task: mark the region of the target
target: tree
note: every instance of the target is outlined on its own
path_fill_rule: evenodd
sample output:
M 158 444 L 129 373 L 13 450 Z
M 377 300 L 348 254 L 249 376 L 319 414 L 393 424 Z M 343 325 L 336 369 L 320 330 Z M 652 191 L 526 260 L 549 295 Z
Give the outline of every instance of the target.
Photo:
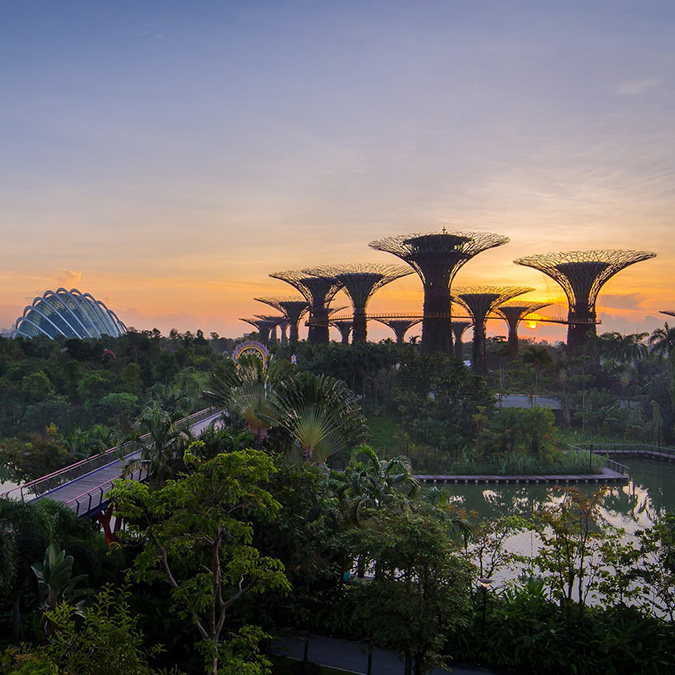
M 547 348 L 542 345 L 530 345 L 524 349 L 520 355 L 520 360 L 525 364 L 531 365 L 535 373 L 532 396 L 532 407 L 534 407 L 538 390 L 540 370 L 553 366 L 553 360 Z
M 83 614 L 83 621 L 76 622 L 75 616 L 81 613 L 64 601 L 46 613 L 54 631 L 46 645 L 21 653 L 7 654 L 4 665 L 12 668 L 11 672 L 21 675 L 64 675 L 72 673 L 79 675 L 108 675 L 113 672 L 129 675 L 153 675 L 158 672 L 149 666 L 150 659 L 163 651 L 159 645 L 147 650 L 143 649 L 143 636 L 137 626 L 137 617 L 129 610 L 129 591 L 116 592 L 110 587 L 105 587 L 98 595 L 93 606 Z M 176 674 L 178 670 L 174 668 L 170 672 Z
M 161 487 L 169 476 L 173 475 L 175 464 L 187 442 L 189 436 L 176 425 L 171 415 L 157 404 L 153 403 L 143 411 L 136 421 L 136 432 L 132 442 L 140 447 L 141 455 L 139 459 L 133 459 L 124 467 L 127 475 L 142 467 L 146 467 L 153 487 Z
M 443 662 L 443 647 L 449 630 L 467 624 L 469 612 L 469 567 L 453 548 L 443 522 L 432 515 L 415 512 L 395 513 L 383 508 L 357 532 L 356 546 L 358 553 L 369 557 L 375 570 L 374 580 L 357 586 L 347 610 L 350 614 L 348 621 L 352 626 L 357 625 L 377 642 L 395 648 L 405 656 L 405 673 L 409 675 L 414 671 L 415 675 L 422 675 L 433 666 Z
M 649 338 L 648 342 L 651 348 L 652 352 L 662 357 L 665 356 L 668 362 L 669 374 L 669 390 L 671 398 L 671 405 L 675 410 L 675 327 L 671 328 L 666 322 L 663 328 L 658 328 L 654 330 Z
M 221 652 L 220 642 L 230 607 L 248 593 L 260 593 L 273 589 L 284 593 L 290 588 L 280 561 L 262 555 L 252 544 L 253 528 L 249 521 L 250 514 L 275 518 L 279 505 L 263 486 L 275 470 L 272 461 L 265 453 L 249 450 L 218 454 L 214 459 L 203 460 L 189 447 L 183 459 L 191 472 L 153 492 L 144 484 L 128 481 L 117 481 L 112 492 L 118 513 L 129 523 L 127 537 L 141 536 L 147 545 L 134 561 L 134 577 L 140 581 L 160 580 L 171 588 L 172 597 L 181 615 L 190 619 L 201 638 L 199 645 L 210 673 L 217 674 Z

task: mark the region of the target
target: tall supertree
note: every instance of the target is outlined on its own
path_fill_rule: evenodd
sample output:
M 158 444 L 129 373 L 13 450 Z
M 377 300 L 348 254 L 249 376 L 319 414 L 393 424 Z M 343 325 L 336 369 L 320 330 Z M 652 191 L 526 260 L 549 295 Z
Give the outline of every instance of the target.
M 380 318 L 375 319 L 375 320 L 389 327 L 394 331 L 396 338 L 396 344 L 401 345 L 404 343 L 405 335 L 411 327 L 421 322 L 422 318 L 412 319 Z
M 454 356 L 461 361 L 463 361 L 463 345 L 462 338 L 464 333 L 472 324 L 472 322 L 468 320 L 459 320 L 453 319 L 452 324 L 452 330 L 454 338 Z
M 542 254 L 520 258 L 514 261 L 517 264 L 531 267 L 540 271 L 550 277 L 560 285 L 567 296 L 569 307 L 567 344 L 569 349 L 576 349 L 585 343 L 589 332 L 596 335 L 596 325 L 597 321 L 596 304 L 597 297 L 603 285 L 615 274 L 630 265 L 655 257 L 655 253 L 645 251 L 623 250 L 589 250 Z
M 341 334 L 341 344 L 349 344 L 349 337 L 353 327 L 353 321 L 349 319 L 334 319 L 329 321 L 330 325 L 336 327 Z
M 352 343 L 365 343 L 367 339 L 367 317 L 366 313 L 367 303 L 376 291 L 388 283 L 412 273 L 410 269 L 404 266 L 363 263 L 365 264 L 333 265 L 313 268 L 302 270 L 305 272 L 316 276 L 333 278 L 341 284 L 342 288 L 350 297 L 353 307 L 353 320 Z
M 473 327 L 472 368 L 477 372 L 487 374 L 487 365 L 485 345 L 486 320 L 489 313 L 508 300 L 535 289 L 527 287 L 497 286 L 485 286 L 483 287 L 471 287 L 459 288 L 453 291 L 453 298 L 467 310 L 473 319 Z
M 368 244 L 374 249 L 394 254 L 410 265 L 419 275 L 424 287 L 424 299 L 422 337 L 422 347 L 425 352 L 441 351 L 449 355 L 452 351 L 451 312 L 451 295 L 450 291 L 453 279 L 460 268 L 476 255 L 491 248 L 505 244 L 509 241 L 508 237 L 490 233 L 464 232 L 455 232 L 449 233 L 444 229 L 439 233 L 411 234 L 385 238 Z
M 299 341 L 299 322 L 301 318 L 309 309 L 309 304 L 304 298 L 263 298 L 259 297 L 254 299 L 259 302 L 269 305 L 281 312 L 287 320 L 290 327 L 290 343 L 294 345 Z
M 274 272 L 268 276 L 287 282 L 296 288 L 303 296 L 309 304 L 310 318 L 309 324 L 308 341 L 314 344 L 328 344 L 329 340 L 328 307 L 331 301 L 342 285 L 334 278 L 313 276 L 301 271 L 289 271 Z
M 552 303 L 542 302 L 508 302 L 496 308 L 495 312 L 505 320 L 508 326 L 508 345 L 512 354 L 518 354 L 518 327 L 522 320 L 529 314 L 550 305 Z

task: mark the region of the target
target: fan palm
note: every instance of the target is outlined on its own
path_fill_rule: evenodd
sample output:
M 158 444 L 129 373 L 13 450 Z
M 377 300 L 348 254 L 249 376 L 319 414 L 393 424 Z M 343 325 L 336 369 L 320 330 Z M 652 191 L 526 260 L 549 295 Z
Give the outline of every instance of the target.
M 354 393 L 341 381 L 325 375 L 317 376 L 306 372 L 279 383 L 277 394 L 279 421 L 290 437 L 291 445 L 301 451 L 304 462 L 323 464 L 329 456 L 341 450 L 355 447 L 364 441 L 367 435 L 366 422 Z
M 276 394 L 276 388 L 280 382 L 293 377 L 293 367 L 287 361 L 275 360 L 265 364 L 255 355 L 245 355 L 236 362 L 229 360 L 223 365 L 219 365 L 211 377 L 208 390 L 204 392 L 204 398 L 215 406 L 225 408 L 230 414 L 240 418 L 254 435 L 256 448 L 261 448 L 270 428 L 279 424 L 279 411 Z

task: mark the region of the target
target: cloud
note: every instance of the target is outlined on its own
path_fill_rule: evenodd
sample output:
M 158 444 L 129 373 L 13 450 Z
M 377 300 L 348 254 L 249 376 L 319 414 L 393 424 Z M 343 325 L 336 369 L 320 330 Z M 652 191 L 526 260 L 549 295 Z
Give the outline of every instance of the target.
M 82 271 L 75 271 L 66 269 L 62 269 L 60 273 L 54 277 L 55 281 L 61 286 L 72 285 L 78 283 L 81 279 L 82 275 Z
M 645 78 L 633 80 L 629 80 L 622 82 L 615 86 L 614 90 L 616 94 L 623 96 L 635 96 L 646 92 L 656 87 L 661 81 L 659 78 L 651 77 L 649 78 Z
M 632 293 L 628 294 L 603 294 L 598 301 L 598 308 L 606 308 L 632 310 L 639 310 L 643 308 L 643 302 L 648 299 L 646 296 L 640 293 Z

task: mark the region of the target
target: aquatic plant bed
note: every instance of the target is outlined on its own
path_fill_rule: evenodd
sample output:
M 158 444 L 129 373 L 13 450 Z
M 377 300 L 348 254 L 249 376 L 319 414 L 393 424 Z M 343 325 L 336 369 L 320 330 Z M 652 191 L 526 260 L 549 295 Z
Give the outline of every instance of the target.
M 521 483 L 526 484 L 574 484 L 583 483 L 606 484 L 624 484 L 628 482 L 628 477 L 621 473 L 608 469 L 604 467 L 600 473 L 581 475 L 560 474 L 542 475 L 435 475 L 422 474 L 414 476 L 421 482 L 427 484 L 439 483 L 444 484 L 515 484 Z

